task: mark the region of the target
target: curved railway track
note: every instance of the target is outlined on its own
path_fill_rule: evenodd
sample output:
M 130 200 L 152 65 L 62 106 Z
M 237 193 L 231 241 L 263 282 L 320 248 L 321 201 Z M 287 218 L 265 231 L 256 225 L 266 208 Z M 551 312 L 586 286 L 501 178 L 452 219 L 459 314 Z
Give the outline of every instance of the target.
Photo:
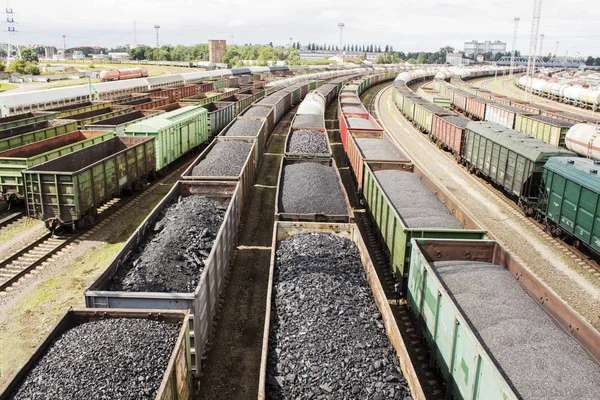
M 483 178 L 475 174 L 470 174 L 476 179 L 490 190 L 495 198 L 510 206 L 512 212 L 514 216 L 537 231 L 541 234 L 546 237 L 547 241 L 564 253 L 568 252 L 574 257 L 578 259 L 577 264 L 584 269 L 592 269 L 600 274 L 600 264 L 592 258 L 575 247 L 548 232 L 545 225 L 526 215 L 521 208 L 505 195 L 504 192 Z M 369 104 L 369 110 L 380 123 L 384 123 L 377 115 L 375 98 L 380 98 L 377 94 L 383 90 L 389 90 L 391 86 L 379 90 L 372 98 Z M 422 82 L 409 87 L 416 93 L 415 87 L 419 87 L 427 84 L 430 82 Z M 442 150 L 445 156 L 455 162 L 457 162 L 452 154 Z M 596 278 L 600 281 L 600 277 Z M 460 165 L 466 170 L 464 166 Z
M 126 198 L 117 198 L 109 201 L 99 208 L 96 223 L 91 227 L 75 232 L 60 233 L 49 232 L 22 249 L 0 262 L 0 293 L 7 291 L 24 277 L 29 274 L 34 273 L 36 269 L 62 250 L 89 232 L 101 228 L 136 204 L 143 196 L 147 196 L 157 189 L 166 181 L 185 170 L 194 159 L 188 159 L 168 174 L 160 179 L 153 182 L 149 187 L 133 196 Z

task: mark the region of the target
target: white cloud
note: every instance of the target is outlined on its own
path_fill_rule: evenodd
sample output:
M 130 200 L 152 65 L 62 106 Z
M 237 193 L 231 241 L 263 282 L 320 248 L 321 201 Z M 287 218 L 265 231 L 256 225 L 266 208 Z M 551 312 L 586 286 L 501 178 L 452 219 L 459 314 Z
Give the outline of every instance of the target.
M 87 2 L 67 0 L 12 0 L 12 6 L 16 11 L 20 43 L 37 43 L 61 46 L 63 34 L 67 35 L 68 46 L 87 45 L 113 46 L 133 42 L 133 20 L 137 21 L 138 43 L 155 44 L 154 24 L 160 24 L 161 42 L 165 44 L 192 44 L 206 41 L 211 38 L 221 38 L 229 40 L 232 34 L 236 43 L 265 43 L 286 44 L 292 36 L 294 41 L 339 44 L 338 22 L 343 21 L 346 25 L 344 32 L 344 43 L 391 45 L 403 51 L 433 50 L 448 44 L 458 48 L 467 40 L 502 40 L 511 45 L 514 15 L 521 18 L 518 39 L 518 49 L 527 53 L 534 0 L 405 0 L 401 1 L 329 0 L 274 1 L 210 0 L 206 1 L 178 0 L 162 1 L 150 0 L 104 0 L 100 2 Z M 600 8 L 595 0 L 544 0 L 540 32 L 545 34 L 544 53 L 554 51 L 556 41 L 560 41 L 559 53 L 563 55 L 567 47 L 571 56 L 576 53 L 600 55 L 600 35 L 595 27 L 600 15 Z M 7 31 L 3 25 L 2 35 Z

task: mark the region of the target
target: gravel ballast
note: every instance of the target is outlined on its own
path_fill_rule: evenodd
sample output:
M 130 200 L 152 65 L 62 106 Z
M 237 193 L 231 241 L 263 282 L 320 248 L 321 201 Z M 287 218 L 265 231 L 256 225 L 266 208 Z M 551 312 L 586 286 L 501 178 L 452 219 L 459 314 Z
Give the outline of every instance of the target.
M 432 263 L 450 294 L 486 348 L 495 358 L 522 398 L 527 399 L 597 399 L 600 386 L 600 368 L 580 345 L 558 326 L 555 322 L 525 291 L 515 280 L 509 270 L 497 265 L 479 262 L 451 261 L 440 261 Z
M 266 117 L 272 112 L 272 107 L 258 106 L 252 106 L 246 111 L 241 115 L 245 116 L 249 116 Z
M 289 399 L 407 399 L 409 395 L 407 385 L 400 371 L 396 356 L 387 336 L 362 266 L 358 249 L 353 242 L 328 233 L 307 233 L 295 235 L 279 241 L 277 245 L 267 371 L 267 398 L 276 400 Z
M 97 321 L 85 322 L 68 330 L 57 338 L 19 386 L 10 396 L 14 399 L 150 399 L 155 397 L 177 340 L 180 325 L 143 319 L 114 318 Z
M 224 134 L 224 136 L 238 136 L 236 137 L 247 136 L 254 137 L 259 135 L 261 129 L 266 119 L 255 119 L 251 118 L 247 119 L 241 118 L 243 119 L 236 119 L 234 123 L 230 126 Z
M 346 119 L 350 128 L 361 129 L 373 129 L 375 128 L 369 119 L 363 118 L 350 117 Z
M 408 160 L 408 157 L 389 140 L 385 139 L 367 138 L 354 138 L 359 148 L 365 159 L 378 160 Z
M 281 213 L 304 214 L 349 215 L 349 211 L 347 207 L 345 197 L 339 182 L 335 169 L 331 166 L 313 162 L 300 162 L 284 165 L 281 187 L 279 209 Z
M 217 177 L 224 176 L 239 176 L 242 168 L 252 147 L 251 143 L 236 141 L 218 141 L 206 156 L 192 169 L 192 176 L 213 176 Z
M 376 178 L 389 198 L 392 204 L 402 219 L 406 227 L 411 228 L 431 228 L 454 229 L 464 229 L 455 217 L 451 215 L 445 207 L 419 178 L 419 177 L 412 173 L 395 170 L 381 170 L 374 172 Z
M 325 133 L 319 131 L 306 129 L 304 130 L 297 130 L 292 132 L 290 138 L 287 152 L 292 153 L 315 154 L 329 154 L 328 141 Z
M 219 229 L 223 221 L 227 206 L 217 201 L 200 196 L 179 197 L 178 202 L 167 207 L 162 216 L 154 225 L 151 233 L 139 252 L 135 253 L 125 265 L 119 269 L 108 285 L 110 290 L 137 292 L 149 292 L 192 293 L 198 285 L 201 275 Z
M 295 119 L 294 119 L 292 127 L 295 128 L 318 128 L 325 129 L 325 123 L 323 115 L 304 114 L 302 115 L 296 115 Z

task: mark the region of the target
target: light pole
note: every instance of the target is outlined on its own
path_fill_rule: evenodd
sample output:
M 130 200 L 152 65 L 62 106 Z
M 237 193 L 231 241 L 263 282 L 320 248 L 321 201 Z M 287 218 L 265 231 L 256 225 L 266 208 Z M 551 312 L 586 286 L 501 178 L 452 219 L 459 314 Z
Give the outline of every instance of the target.
M 556 44 L 554 57 L 557 58 L 558 56 L 558 51 L 559 41 L 556 41 Z
M 66 54 L 67 49 L 66 44 L 66 35 L 62 35 L 63 39 L 63 45 L 65 56 Z
M 154 27 L 156 30 L 156 48 L 159 48 L 159 33 L 160 25 L 156 24 L 158 25 L 155 25 Z
M 342 56 L 340 57 L 341 61 L 342 64 L 343 62 L 343 29 L 345 26 L 346 25 L 342 22 L 338 23 L 338 25 L 340 29 L 340 53 Z
M 513 74 L 515 58 L 516 49 L 516 45 L 518 29 L 518 24 L 520 20 L 520 18 L 518 17 L 514 17 L 514 29 L 513 36 L 512 51 L 511 55 L 510 72 L 510 76 L 514 75 Z

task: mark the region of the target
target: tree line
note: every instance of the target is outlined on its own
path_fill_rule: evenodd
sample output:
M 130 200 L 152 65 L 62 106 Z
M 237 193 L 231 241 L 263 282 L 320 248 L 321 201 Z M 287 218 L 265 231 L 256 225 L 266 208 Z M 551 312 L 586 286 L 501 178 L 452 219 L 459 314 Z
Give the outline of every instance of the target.
M 372 44 L 364 45 L 349 44 L 342 47 L 342 51 L 347 52 L 356 52 L 379 53 L 384 53 L 393 52 L 393 46 L 385 45 L 384 47 Z M 309 43 L 305 48 L 306 50 L 311 51 L 340 51 L 339 46 L 335 45 L 319 44 L 313 43 Z M 292 44 L 292 47 L 298 50 L 302 50 L 303 48 L 299 41 Z

